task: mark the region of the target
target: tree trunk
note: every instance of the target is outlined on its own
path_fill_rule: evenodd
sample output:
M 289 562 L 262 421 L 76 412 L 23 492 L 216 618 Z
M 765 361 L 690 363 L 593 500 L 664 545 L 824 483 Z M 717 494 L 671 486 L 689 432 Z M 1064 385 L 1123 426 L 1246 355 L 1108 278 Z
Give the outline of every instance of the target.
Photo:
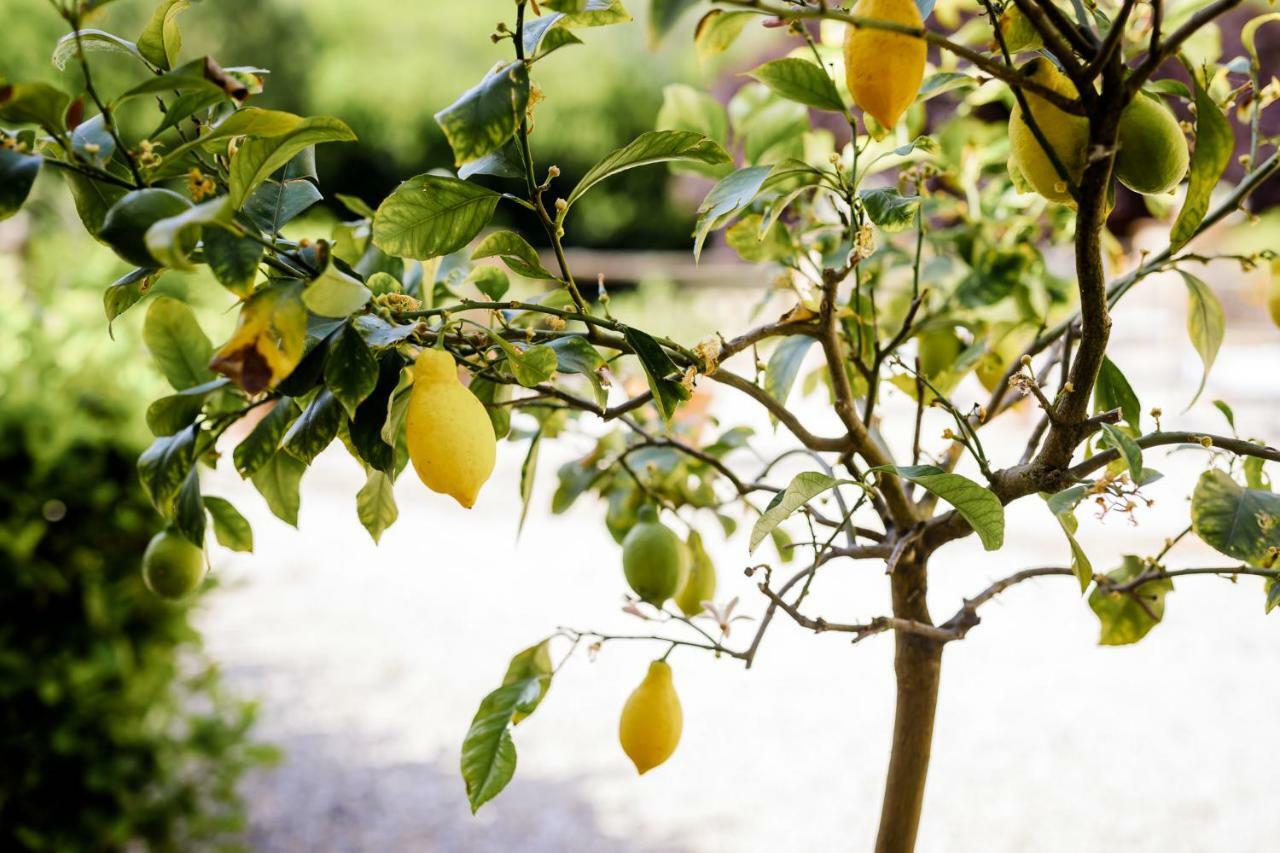
M 922 809 L 925 784 L 929 761 L 939 685 L 942 643 L 899 631 L 895 637 L 896 708 L 892 748 L 875 853 L 910 853 L 914 850 Z M 926 557 L 899 563 L 892 577 L 893 608 L 895 616 L 925 623 L 930 622 L 926 601 L 927 580 Z

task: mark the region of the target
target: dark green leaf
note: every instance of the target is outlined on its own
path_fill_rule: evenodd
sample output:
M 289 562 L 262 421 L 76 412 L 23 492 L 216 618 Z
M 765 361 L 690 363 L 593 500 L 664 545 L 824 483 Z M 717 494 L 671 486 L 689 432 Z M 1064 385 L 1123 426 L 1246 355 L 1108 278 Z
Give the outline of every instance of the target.
M 501 178 L 522 179 L 524 175 L 522 158 L 515 141 L 509 141 L 507 144 L 485 156 L 464 164 L 458 168 L 458 175 L 462 180 L 467 180 L 476 175 L 488 175 Z
M 517 711 L 513 719 L 513 724 L 518 724 L 524 718 L 532 714 L 545 696 L 550 686 L 554 672 L 554 667 L 550 657 L 550 640 L 545 641 L 521 651 L 512 658 L 503 679 L 503 685 L 524 681 L 530 678 L 539 680 L 540 688 L 537 698 L 530 702 L 517 706 Z
M 1135 431 L 1140 432 L 1141 405 L 1135 392 L 1120 369 L 1108 358 L 1104 356 L 1094 393 L 1094 401 L 1095 411 L 1100 413 L 1119 409 L 1123 418 Z
M 508 728 L 519 707 L 530 707 L 541 695 L 541 679 L 531 677 L 503 685 L 484 698 L 473 720 L 462 745 L 461 768 L 466 787 L 468 799 L 473 813 L 495 796 L 509 783 L 514 774 L 517 754 Z
M 680 381 L 681 373 L 662 347 L 648 334 L 632 327 L 624 327 L 624 336 L 642 365 L 656 405 L 665 422 L 669 422 L 680 403 L 690 398 L 691 393 Z
M 796 511 L 813 499 L 834 487 L 852 482 L 848 480 L 841 480 L 816 472 L 805 472 L 795 476 L 785 490 L 777 495 L 753 526 L 749 543 L 749 551 L 753 552 L 760 542 Z
M 406 412 L 413 373 L 410 368 L 403 368 L 399 356 L 387 355 L 381 359 L 377 386 L 358 408 L 349 428 L 351 440 L 360 458 L 370 467 L 393 476 L 396 472 L 396 447 Z
M 327 388 L 321 390 L 284 435 L 283 450 L 293 456 L 305 465 L 309 465 L 319 453 L 325 449 L 337 435 L 343 416 L 343 408 L 335 396 Z
M 193 465 L 186 477 L 175 499 L 174 506 L 174 526 L 187 540 L 199 547 L 203 547 L 207 524 L 207 520 L 204 503 L 201 499 L 200 485 L 197 467 Z
M 109 334 L 111 329 L 111 322 L 143 298 L 154 280 L 155 271 L 136 269 L 113 282 L 104 292 L 104 308 L 108 322 Z
M 559 280 L 543 266 L 535 249 L 521 236 L 511 231 L 503 230 L 489 235 L 476 248 L 470 257 L 473 261 L 497 256 L 516 274 L 527 278 L 545 280 Z
M 147 408 L 146 417 L 148 427 L 155 436 L 171 435 L 191 425 L 199 413 L 208 395 L 229 384 L 229 379 L 219 378 L 156 400 Z
M 0 78 L 0 121 L 22 124 L 37 124 L 50 133 L 61 136 L 65 131 L 65 116 L 71 100 L 69 95 L 54 87 L 44 83 L 7 84 Z
M 161 514 L 169 516 L 172 502 L 194 464 L 196 439 L 199 427 L 193 425 L 171 436 L 158 437 L 140 456 L 137 463 L 140 480 L 153 504 Z
M 597 404 L 603 409 L 607 401 L 607 392 L 600 379 L 598 371 L 607 364 L 603 357 L 583 336 L 571 335 L 553 340 L 550 345 L 557 355 L 557 368 L 559 372 L 579 374 L 587 378 L 593 388 Z
M 300 503 L 300 482 L 307 465 L 282 450 L 273 454 L 252 476 L 252 481 L 259 492 L 263 496 L 272 512 L 280 519 L 293 526 L 297 526 Z
M 0 221 L 8 218 L 18 211 L 26 200 L 38 174 L 42 161 L 41 156 L 24 154 L 8 149 L 0 149 Z
M 87 232 L 96 237 L 100 232 L 107 213 L 128 191 L 122 187 L 89 178 L 77 173 L 65 172 L 62 176 L 67 183 L 76 207 L 77 213 Z
M 463 247 L 485 227 L 492 217 L 499 198 L 497 193 L 477 185 L 451 178 L 425 174 L 406 180 L 380 205 L 373 223 L 373 241 L 378 248 L 392 255 L 423 260 L 449 254 Z
M 442 129 L 454 153 L 456 165 L 461 165 L 485 156 L 499 149 L 513 137 L 527 109 L 529 97 L 529 81 L 527 67 L 522 62 L 513 62 L 489 74 L 478 84 L 465 92 L 451 105 L 435 115 L 435 119 Z
M 901 476 L 914 482 L 952 505 L 977 533 L 987 551 L 997 550 L 1002 546 L 1004 537 L 1004 508 L 998 498 L 988 489 L 963 476 L 946 472 L 934 465 L 891 468 Z
M 1130 435 L 1108 423 L 1100 425 L 1110 445 L 1119 451 L 1122 460 L 1129 471 L 1132 479 L 1136 482 L 1142 480 L 1143 460 L 1141 449 Z
M 859 195 L 870 219 L 884 231 L 890 233 L 902 231 L 914 223 L 922 200 L 917 196 L 904 196 L 895 189 L 887 188 L 860 190 Z
M 153 301 L 148 309 L 143 329 L 143 340 L 153 358 L 173 388 L 180 390 L 201 385 L 214 377 L 208 366 L 212 353 L 212 346 L 187 305 L 172 298 L 160 296 Z
M 369 314 L 363 314 L 352 318 L 351 324 L 370 347 L 383 348 L 392 346 L 407 339 L 418 327 L 417 322 L 404 325 L 393 324 L 375 315 Z
M 357 407 L 376 387 L 379 375 L 378 364 L 368 346 L 358 331 L 348 323 L 332 340 L 326 360 L 324 376 L 327 387 L 342 405 L 350 417 L 354 417 Z
M 244 211 L 261 229 L 271 234 L 278 234 L 282 227 L 311 206 L 323 200 L 323 195 L 309 179 L 295 179 L 283 182 L 269 180 L 255 190 L 244 205 Z
M 246 237 L 240 237 L 228 230 L 210 227 L 203 232 L 202 239 L 204 258 L 217 280 L 234 293 L 244 296 L 248 294 L 265 251 L 261 244 Z
M 242 478 L 252 476 L 275 454 L 284 435 L 298 414 L 297 406 L 291 397 L 282 397 L 254 427 L 250 433 L 233 451 L 233 461 Z
M 727 153 L 715 142 L 699 134 L 686 131 L 664 130 L 646 132 L 629 144 L 611 153 L 591 168 L 574 189 L 567 200 L 569 207 L 598 183 L 611 176 L 641 166 L 671 161 L 684 161 L 715 165 L 731 162 Z
M 508 275 L 502 270 L 495 266 L 476 267 L 469 278 L 481 293 L 493 301 L 501 300 L 510 287 L 510 281 Z
M 1243 488 L 1222 471 L 1210 470 L 1201 475 L 1192 496 L 1191 513 L 1193 531 L 1209 546 L 1226 555 L 1254 566 L 1269 566 L 1275 560 L 1271 549 L 1280 547 L 1280 495 L 1259 489 Z
M 230 502 L 220 497 L 204 496 L 204 504 L 213 522 L 214 532 L 218 542 L 228 549 L 239 552 L 253 552 L 253 537 L 251 525 Z

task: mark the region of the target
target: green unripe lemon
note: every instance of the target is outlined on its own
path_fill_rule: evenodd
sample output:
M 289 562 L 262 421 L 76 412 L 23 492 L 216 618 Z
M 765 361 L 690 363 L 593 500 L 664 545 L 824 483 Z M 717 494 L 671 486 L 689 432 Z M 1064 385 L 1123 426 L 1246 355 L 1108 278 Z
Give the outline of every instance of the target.
M 1015 103 L 1009 119 L 1010 166 L 1037 192 L 1048 200 L 1063 203 L 1074 203 L 1067 187 L 1026 120 L 1020 105 Z M 1085 164 L 1088 145 L 1089 124 L 1087 118 L 1067 113 L 1045 99 L 1028 91 L 1025 98 L 1034 121 L 1074 183 L 1079 183 Z M 1047 59 L 1037 58 L 1025 64 L 1021 71 L 1033 80 L 1066 97 L 1073 98 L 1078 94 L 1074 84 Z
M 146 231 L 158 221 L 181 214 L 193 206 L 189 200 L 175 192 L 161 188 L 148 188 L 131 191 L 122 197 L 107 211 L 98 237 L 113 249 L 119 257 L 135 266 L 152 268 L 160 266 L 147 249 L 145 239 Z M 188 254 L 195 248 L 196 234 L 191 232 L 183 249 Z
M 623 565 L 626 581 L 642 600 L 659 607 L 680 589 L 687 572 L 687 556 L 685 546 L 672 530 L 661 524 L 653 507 L 647 504 L 639 510 L 637 522 L 628 533 L 623 542 Z
M 1189 153 L 1187 141 L 1172 111 L 1160 100 L 1139 93 L 1123 112 L 1118 131 L 1118 148 L 1114 165 L 1115 174 L 1122 184 L 1139 193 L 1154 194 L 1167 192 L 1177 185 L 1187 173 L 1189 162 Z
M 202 550 L 177 533 L 163 530 L 152 538 L 143 556 L 142 574 L 145 585 L 157 596 L 171 600 L 182 599 L 196 590 L 201 584 L 204 574 L 204 556 Z
M 1040 34 L 1015 4 L 1009 3 L 998 19 L 998 25 L 1006 46 L 1011 53 L 1027 52 L 1037 50 L 1043 47 L 1043 41 Z
M 702 602 L 713 600 L 716 591 L 717 581 L 715 568 L 703 545 L 700 535 L 696 530 L 689 534 L 687 542 L 690 559 L 689 569 L 686 579 L 675 596 L 675 604 L 688 616 L 693 617 L 704 610 Z

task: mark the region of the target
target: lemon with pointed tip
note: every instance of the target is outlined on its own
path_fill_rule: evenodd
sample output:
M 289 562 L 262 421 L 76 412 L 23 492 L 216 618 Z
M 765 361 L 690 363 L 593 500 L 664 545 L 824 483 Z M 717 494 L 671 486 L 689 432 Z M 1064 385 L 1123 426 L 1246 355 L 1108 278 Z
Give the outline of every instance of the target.
M 456 363 L 447 351 L 424 348 L 414 365 L 414 382 L 409 400 L 406 424 L 406 437 L 410 458 L 420 479 L 431 490 L 451 496 L 467 509 L 473 506 L 480 490 L 492 472 L 496 461 L 496 439 L 491 422 L 483 405 L 475 395 L 459 381 Z
M 1074 204 L 1067 183 L 1061 177 L 1028 123 L 1019 104 L 1015 102 L 1009 122 L 1010 166 L 1041 195 L 1051 201 Z M 1035 123 L 1058 158 L 1073 183 L 1078 183 L 1084 170 L 1088 146 L 1089 126 L 1087 118 L 1066 112 L 1039 95 L 1026 91 L 1024 96 Z M 1037 58 L 1023 65 L 1021 71 L 1032 80 L 1065 97 L 1074 98 L 1079 94 L 1073 83 L 1047 59 Z
M 675 604 L 689 617 L 700 614 L 704 609 L 703 602 L 712 601 L 715 595 L 717 584 L 716 570 L 697 531 L 692 531 L 689 535 L 687 542 L 689 558 L 689 568 L 686 579 L 675 596 Z
M 619 739 L 623 749 L 641 775 L 665 762 L 674 752 L 678 745 L 682 730 L 682 710 L 673 682 L 671 667 L 664 660 L 651 663 L 643 681 L 629 696 L 624 706 L 619 723 Z
M 646 504 L 639 509 L 637 522 L 623 539 L 623 566 L 626 579 L 631 588 L 644 601 L 658 607 L 677 593 L 683 584 L 688 568 L 688 556 L 686 547 L 676 534 L 660 522 L 653 506 Z
M 924 40 L 907 34 L 872 28 L 851 26 L 847 32 L 843 48 L 847 85 L 855 103 L 885 128 L 893 128 L 918 94 L 925 70 L 927 47 Z M 915 28 L 923 28 L 923 20 L 913 0 L 859 0 L 851 12 L 855 16 L 892 22 Z
M 1145 194 L 1157 194 L 1167 192 L 1177 186 L 1188 171 L 1190 158 L 1187 140 L 1173 112 L 1161 100 L 1139 93 L 1125 109 L 1121 116 L 1118 132 L 1114 171 L 1119 181 L 1134 191 Z
M 142 576 L 145 584 L 150 591 L 159 597 L 170 600 L 179 600 L 189 595 L 199 587 L 203 579 L 205 566 L 203 551 L 180 534 L 166 530 L 154 535 L 144 553 L 142 564 Z

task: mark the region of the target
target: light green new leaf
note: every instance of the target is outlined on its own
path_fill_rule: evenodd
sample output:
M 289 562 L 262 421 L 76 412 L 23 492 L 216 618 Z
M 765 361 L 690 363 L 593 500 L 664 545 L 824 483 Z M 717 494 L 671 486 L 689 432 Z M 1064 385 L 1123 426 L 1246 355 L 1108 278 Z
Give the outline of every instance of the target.
M 1117 592 L 1098 586 L 1089 597 L 1089 605 L 1098 617 L 1101 625 L 1099 644 L 1104 645 L 1123 645 L 1137 643 L 1163 618 L 1166 594 L 1174 589 L 1172 579 L 1148 581 L 1131 592 Z M 1126 555 L 1120 568 L 1108 573 L 1107 577 L 1114 583 L 1123 583 L 1139 576 L 1145 570 L 1141 559 L 1131 555 Z
M 308 284 L 302 292 L 302 301 L 311 312 L 323 317 L 340 318 L 346 317 L 363 307 L 372 297 L 371 291 L 362 283 L 331 264 L 318 278 Z
M 211 343 L 197 322 L 193 313 L 187 305 L 169 297 L 159 296 L 152 302 L 147 312 L 143 328 L 144 344 L 173 388 L 179 390 L 198 386 L 212 379 L 213 375 L 208 366 L 213 351 Z
M 701 18 L 695 30 L 695 50 L 700 61 L 705 62 L 729 49 L 748 23 L 757 18 L 755 14 L 748 12 L 728 12 L 718 9 L 713 9 Z
M 914 482 L 952 505 L 977 533 L 987 551 L 999 550 L 1003 543 L 1005 522 L 1003 505 L 991 491 L 961 475 L 946 472 L 935 466 L 926 465 L 886 469 Z
M 22 124 L 38 124 L 51 134 L 60 135 L 65 132 L 65 117 L 71 97 L 55 87 L 42 83 L 7 84 L 0 77 L 0 121 Z
M 1211 197 L 1231 159 L 1235 141 L 1230 123 L 1209 94 L 1202 88 L 1196 75 L 1192 72 L 1191 77 L 1194 86 L 1197 115 L 1194 152 L 1191 159 L 1189 185 L 1183 206 L 1170 232 L 1170 251 L 1175 252 L 1183 247 L 1195 234 L 1207 212 Z
M 461 771 L 466 786 L 467 796 L 473 813 L 499 793 L 510 782 L 516 768 L 516 750 L 510 734 L 510 725 L 519 707 L 530 707 L 539 700 L 542 690 L 540 678 L 530 677 L 503 685 L 486 696 L 479 708 L 464 739 L 461 754 Z
M 513 62 L 489 74 L 478 84 L 465 92 L 451 105 L 435 115 L 435 119 L 442 129 L 455 155 L 455 164 L 459 166 L 487 155 L 499 149 L 514 136 L 527 109 L 529 97 L 529 81 L 527 68 L 523 62 Z
M 182 38 L 177 22 L 177 16 L 189 6 L 189 0 L 161 0 L 137 40 L 136 47 L 140 54 L 154 66 L 163 70 L 168 70 L 176 60 L 182 45 Z
M 253 535 L 251 525 L 231 503 L 223 498 L 212 496 L 204 496 L 203 502 L 213 521 L 215 535 L 219 543 L 228 549 L 239 552 L 253 552 Z
M 712 140 L 694 132 L 673 130 L 648 131 L 629 144 L 611 153 L 590 169 L 568 197 L 567 204 L 571 206 L 595 185 L 609 177 L 637 167 L 669 161 L 694 162 L 710 165 L 729 163 L 731 159 L 721 146 Z
M 486 226 L 492 217 L 500 196 L 495 192 L 480 186 L 453 178 L 428 174 L 423 174 L 407 180 L 382 202 L 373 221 L 373 242 L 381 250 L 392 256 L 425 260 L 449 254 L 462 248 Z
M 305 121 L 302 117 L 287 112 L 247 107 L 234 112 L 199 136 L 166 152 L 165 158 L 170 161 L 195 148 L 205 149 L 214 143 L 223 142 L 237 136 L 254 137 L 276 137 L 297 130 Z
M 375 469 L 369 472 L 366 483 L 359 491 L 356 498 L 357 512 L 360 521 L 376 543 L 380 540 L 382 533 L 394 523 L 398 517 L 398 509 L 395 501 L 392 478 L 385 472 Z
M 749 552 L 753 552 L 760 542 L 784 521 L 804 505 L 823 493 L 839 485 L 853 483 L 854 481 L 837 479 L 818 472 L 805 472 L 795 476 L 784 491 L 775 496 L 765 511 L 755 523 L 751 532 L 749 544 Z
M 540 447 L 543 435 L 543 430 L 539 429 L 534 434 L 524 461 L 521 467 L 519 488 L 521 501 L 521 512 L 517 529 L 517 539 L 522 531 L 531 501 L 536 474 Z
M 344 122 L 335 118 L 322 116 L 304 119 L 291 130 L 282 134 L 248 139 L 238 149 L 230 164 L 229 190 L 233 207 L 239 209 L 254 189 L 306 148 L 320 143 L 354 141 L 357 137 Z
M 813 108 L 840 113 L 845 109 L 835 85 L 827 71 L 808 60 L 791 57 L 770 61 L 750 72 L 750 76 L 764 84 L 780 96 Z
M 79 53 L 82 47 L 85 53 L 94 52 L 112 52 L 128 54 L 145 63 L 144 59 L 136 44 L 106 31 L 90 28 L 79 30 L 79 41 L 75 32 L 68 33 L 60 38 L 56 44 L 51 57 L 52 64 L 59 70 L 65 69 L 67 63 Z
M 1271 548 L 1280 547 L 1280 495 L 1264 490 L 1240 487 L 1226 472 L 1210 470 L 1201 475 L 1192 496 L 1191 515 L 1193 530 L 1202 541 L 1221 553 L 1254 566 L 1266 567 L 1272 564 Z
M 156 221 L 145 231 L 146 250 L 164 267 L 182 270 L 196 269 L 189 257 L 205 226 L 213 226 L 219 228 L 231 228 L 234 211 L 228 203 L 228 197 L 222 196 L 197 205 L 180 214 Z
M 771 355 L 766 368 L 765 391 L 780 404 L 785 405 L 805 357 L 815 340 L 812 336 L 805 335 L 794 335 L 786 338 L 778 344 Z
M 489 235 L 476 248 L 470 257 L 473 261 L 497 256 L 516 274 L 530 279 L 558 280 L 557 276 L 550 272 L 542 265 L 536 250 L 521 236 L 511 231 L 503 230 Z
M 1203 363 L 1203 372 L 1199 386 L 1187 408 L 1191 408 L 1202 393 L 1210 371 L 1223 341 L 1225 330 L 1225 319 L 1223 309 L 1217 297 L 1205 282 L 1189 273 L 1180 270 L 1189 292 L 1187 323 L 1188 334 Z

